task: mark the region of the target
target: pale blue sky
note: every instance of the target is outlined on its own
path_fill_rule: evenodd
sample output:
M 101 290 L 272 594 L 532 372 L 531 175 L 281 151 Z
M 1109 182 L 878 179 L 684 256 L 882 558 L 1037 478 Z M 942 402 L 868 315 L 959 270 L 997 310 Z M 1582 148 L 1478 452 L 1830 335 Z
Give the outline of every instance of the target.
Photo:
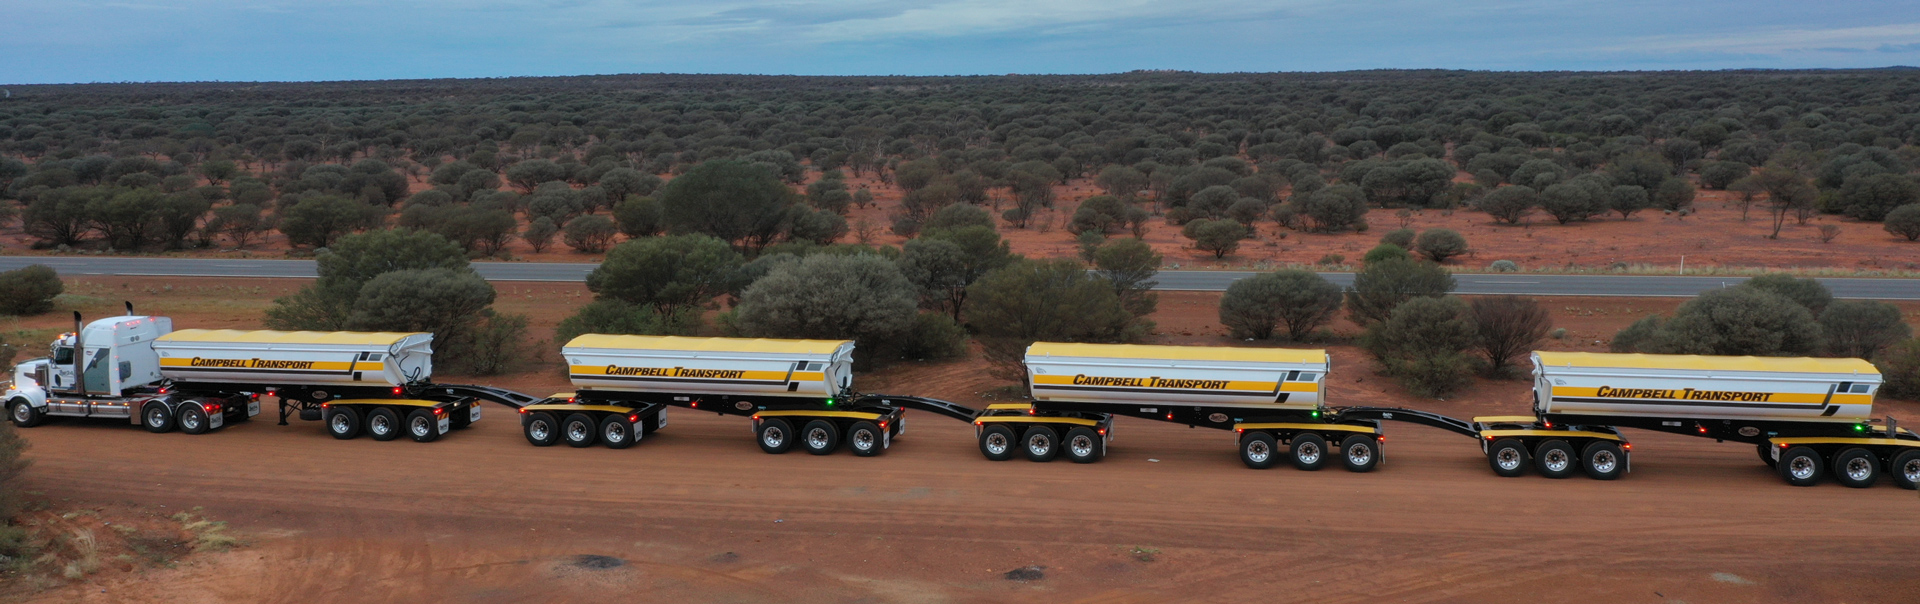
M 1813 2 L 1714 0 L 1451 0 L 1192 0 L 1184 2 L 1117 0 L 825 0 L 797 2 L 598 0 L 0 0 L 0 83 L 216 80 L 326 80 L 630 73 L 901 74 L 1105 73 L 1141 69 L 1220 71 L 1317 71 L 1380 68 L 1445 68 L 1511 70 L 1590 70 L 1920 66 L 1920 0 L 1853 0 Z

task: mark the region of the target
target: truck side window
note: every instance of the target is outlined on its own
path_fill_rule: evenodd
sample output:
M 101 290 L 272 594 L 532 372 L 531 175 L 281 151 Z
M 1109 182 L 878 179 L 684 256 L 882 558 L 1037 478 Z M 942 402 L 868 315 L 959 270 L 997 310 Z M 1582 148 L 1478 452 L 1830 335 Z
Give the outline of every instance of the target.
M 73 361 L 73 349 L 70 347 L 60 347 L 55 349 L 54 354 L 53 363 L 60 364 L 71 364 Z

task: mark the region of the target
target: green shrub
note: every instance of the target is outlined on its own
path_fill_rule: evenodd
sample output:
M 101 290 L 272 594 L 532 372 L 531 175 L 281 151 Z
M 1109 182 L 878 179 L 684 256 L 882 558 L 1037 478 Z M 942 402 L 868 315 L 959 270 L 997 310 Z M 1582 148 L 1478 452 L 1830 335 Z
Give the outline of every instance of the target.
M 1189 222 L 1183 227 L 1183 235 L 1192 240 L 1197 249 L 1210 252 L 1217 258 L 1222 258 L 1236 251 L 1240 241 L 1251 235 L 1251 229 L 1235 220 L 1217 220 L 1202 219 Z
M 1363 264 L 1372 264 L 1400 260 L 1410 260 L 1411 256 L 1405 248 L 1391 243 L 1381 243 L 1367 252 L 1362 258 Z
M 1468 251 L 1468 243 L 1464 236 L 1453 230 L 1442 228 L 1435 228 L 1420 233 L 1413 248 L 1435 262 L 1443 262 L 1449 258 L 1463 254 Z
M 1361 339 L 1362 346 L 1377 358 L 1386 372 L 1408 390 L 1420 396 L 1437 397 L 1447 394 L 1468 382 L 1473 361 L 1464 352 L 1476 342 L 1476 332 L 1466 304 L 1456 297 L 1416 297 L 1395 308 L 1388 319 L 1369 326 Z
M 1136 340 L 1150 329 L 1151 323 L 1137 318 L 1129 312 L 1107 280 L 1090 275 L 1083 264 L 1070 260 L 1021 260 L 985 275 L 968 288 L 968 302 L 964 314 L 967 323 L 979 337 L 994 376 L 1014 382 L 1025 378 L 1021 363 L 1026 347 L 1036 341 L 1077 342 L 1123 342 Z
M 921 360 L 942 360 L 962 358 L 967 354 L 967 339 L 965 330 L 948 315 L 936 312 L 924 312 L 917 315 L 912 325 L 895 340 L 900 349 L 901 356 L 908 359 Z
M 1613 351 L 1667 354 L 1694 354 L 1732 356 L 1809 355 L 1819 352 L 1823 344 L 1820 328 L 1807 308 L 1783 296 L 1756 287 L 1735 287 L 1708 291 L 1680 306 L 1670 321 L 1656 316 L 1643 318 L 1616 334 L 1612 345 Z
M 602 297 L 587 304 L 574 314 L 562 320 L 556 328 L 555 342 L 563 344 L 583 334 L 645 335 L 691 335 L 697 331 L 701 323 L 701 310 L 697 307 L 683 307 L 676 311 L 664 312 L 652 305 L 636 305 L 617 298 Z
M 1881 350 L 1912 337 L 1912 328 L 1905 323 L 1900 308 L 1884 302 L 1860 300 L 1841 300 L 1830 303 L 1819 316 L 1819 323 L 1826 342 L 1827 352 L 1831 356 L 1873 359 Z
M 1903 237 L 1909 241 L 1920 240 L 1920 204 L 1907 204 L 1895 208 L 1887 213 L 1884 219 L 1883 228 L 1889 233 Z
M 1418 297 L 1440 297 L 1451 291 L 1455 285 L 1455 280 L 1449 273 L 1434 264 L 1411 260 L 1388 260 L 1379 262 L 1369 262 L 1355 277 L 1353 285 L 1346 290 L 1346 304 L 1350 317 L 1355 323 L 1364 326 L 1386 320 L 1394 308 L 1411 299 Z
M 1873 361 L 1881 373 L 1884 384 L 1880 393 L 1884 396 L 1899 399 L 1920 401 L 1920 339 L 1908 339 L 1881 352 Z
M 1233 337 L 1264 340 L 1272 337 L 1277 327 L 1284 326 L 1288 338 L 1299 341 L 1333 318 L 1342 304 L 1342 294 L 1339 287 L 1310 271 L 1295 269 L 1257 275 L 1233 282 L 1222 297 L 1218 312 L 1220 322 L 1228 328 Z
M 1516 262 L 1508 260 L 1497 260 L 1489 265 L 1489 270 L 1496 272 L 1516 272 L 1519 268 Z
M 1418 234 L 1415 230 L 1407 228 L 1400 228 L 1388 232 L 1381 237 L 1379 243 L 1393 245 L 1402 249 L 1411 249 Z
M 20 476 L 30 464 L 29 460 L 24 459 L 24 453 L 29 445 L 10 422 L 0 422 L 0 529 L 4 529 L 8 520 L 18 513 L 22 504 L 22 494 L 25 489 Z M 9 555 L 4 549 L 9 546 L 0 542 L 0 555 Z
M 64 292 L 64 285 L 54 270 L 47 266 L 38 264 L 0 273 L 0 314 L 23 316 L 40 314 L 53 310 L 53 298 Z

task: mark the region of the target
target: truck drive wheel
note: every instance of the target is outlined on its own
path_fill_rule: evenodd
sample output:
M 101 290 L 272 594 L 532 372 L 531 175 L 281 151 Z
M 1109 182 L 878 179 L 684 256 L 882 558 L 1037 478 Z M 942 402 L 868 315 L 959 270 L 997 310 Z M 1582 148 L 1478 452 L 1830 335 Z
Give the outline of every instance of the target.
M 857 456 L 876 456 L 884 450 L 884 434 L 878 426 L 868 421 L 860 421 L 853 424 L 847 434 L 848 446 L 851 452 Z
M 1537 447 L 1534 456 L 1536 467 L 1541 474 L 1549 478 L 1559 479 L 1569 477 L 1576 470 L 1577 462 L 1573 447 L 1567 441 L 1556 439 L 1543 442 Z
M 775 418 L 762 419 L 757 432 L 757 442 L 764 452 L 770 454 L 781 454 L 790 450 L 794 445 L 795 437 L 790 423 L 783 419 Z
M 1843 485 L 1854 488 L 1864 488 L 1872 486 L 1877 480 L 1879 475 L 1879 460 L 1869 451 L 1863 448 L 1855 447 L 1841 451 L 1834 459 L 1832 470 L 1837 481 Z
M 425 443 L 434 441 L 441 436 L 438 419 L 430 409 L 416 409 L 408 414 L 406 424 L 409 436 L 417 442 Z
M 173 414 L 166 404 L 158 401 L 150 401 L 142 407 L 142 424 L 150 433 L 163 433 L 172 431 L 176 424 Z
M 1811 486 L 1817 484 L 1821 476 L 1822 464 L 1821 455 L 1810 447 L 1797 446 L 1788 449 L 1782 453 L 1778 467 L 1778 471 L 1787 482 L 1795 486 Z
M 1920 449 L 1909 449 L 1894 455 L 1889 465 L 1889 472 L 1892 476 L 1895 484 L 1903 489 L 1914 490 L 1920 482 Z
M 992 461 L 1005 461 L 1011 459 L 1014 445 L 1016 439 L 1011 429 L 1003 425 L 995 424 L 982 428 L 979 437 L 979 446 L 983 456 Z
M 1068 430 L 1063 443 L 1063 449 L 1071 462 L 1078 463 L 1093 463 L 1099 461 L 1104 455 L 1104 439 L 1093 429 L 1082 426 Z
M 194 435 L 205 434 L 210 430 L 210 422 L 205 410 L 199 405 L 190 403 L 182 406 L 177 417 L 178 424 L 183 433 Z
M 1624 454 L 1618 444 L 1610 441 L 1598 440 L 1586 446 L 1581 457 L 1583 471 L 1591 478 L 1598 480 L 1615 480 L 1624 472 L 1626 466 Z
M 815 455 L 829 455 L 838 447 L 840 437 L 838 428 L 831 422 L 824 420 L 811 420 L 801 430 L 801 443 L 808 453 Z
M 1525 446 L 1521 440 L 1512 438 L 1503 438 L 1492 443 L 1488 448 L 1488 461 L 1493 471 L 1498 475 L 1504 477 L 1517 477 L 1524 474 L 1529 463 L 1529 455 Z
M 1051 461 L 1058 453 L 1059 447 L 1058 438 L 1053 430 L 1045 426 L 1031 426 L 1021 438 L 1023 454 L 1031 461 L 1038 462 Z
M 1254 469 L 1267 469 L 1272 467 L 1279 458 L 1277 451 L 1277 441 L 1272 435 L 1262 432 L 1248 432 L 1243 435 L 1240 441 L 1240 455 L 1245 466 Z
M 44 415 L 24 399 L 15 399 L 10 403 L 9 414 L 10 420 L 18 427 L 24 428 L 38 426 L 44 419 Z
M 345 407 L 326 408 L 327 413 L 325 420 L 329 432 L 334 438 L 342 440 L 353 439 L 361 434 L 362 426 L 359 415 L 354 409 Z
M 1367 435 L 1355 434 L 1344 439 L 1341 446 L 1341 461 L 1347 471 L 1363 473 L 1372 471 L 1377 465 L 1380 458 L 1379 446 L 1375 439 Z
M 562 422 L 560 431 L 562 439 L 571 447 L 582 448 L 593 445 L 597 438 L 597 424 L 589 415 L 576 413 L 567 416 Z
M 613 414 L 602 420 L 599 430 L 599 437 L 601 442 L 610 449 L 624 449 L 633 445 L 636 441 L 637 426 L 623 415 Z
M 382 407 L 369 412 L 367 418 L 367 432 L 375 441 L 390 441 L 398 437 L 401 432 L 401 423 L 398 416 L 392 410 Z
M 524 433 L 530 444 L 541 447 L 550 446 L 557 442 L 559 433 L 558 423 L 550 413 L 542 412 L 536 412 L 529 415 L 523 426 Z
M 1290 441 L 1290 450 L 1292 461 L 1296 468 L 1305 471 L 1316 471 L 1325 466 L 1329 456 L 1324 438 L 1316 434 L 1308 433 L 1301 433 L 1292 437 Z

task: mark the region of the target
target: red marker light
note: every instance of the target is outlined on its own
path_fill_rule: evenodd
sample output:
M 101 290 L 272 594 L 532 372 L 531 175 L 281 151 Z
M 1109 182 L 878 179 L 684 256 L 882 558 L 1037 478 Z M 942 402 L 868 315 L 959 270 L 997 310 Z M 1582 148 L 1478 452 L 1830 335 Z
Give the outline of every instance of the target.
M 323 409 L 326 409 L 331 407 L 331 403 L 324 403 L 321 405 Z
M 530 412 L 528 410 L 524 408 L 521 408 L 517 411 L 521 414 L 526 414 Z
M 392 394 L 397 397 L 401 395 L 404 390 L 400 387 L 393 387 L 392 390 Z
M 628 416 L 629 422 L 638 422 L 639 418 L 638 414 L 632 414 Z
M 1103 428 L 1098 430 L 1098 432 L 1101 436 L 1105 436 L 1107 432 L 1107 430 Z
M 1386 439 L 1387 438 L 1383 435 L 1378 435 L 1376 438 L 1378 442 L 1382 442 L 1383 443 Z
M 1698 428 L 1698 432 L 1702 434 L 1706 434 L 1707 433 L 1707 429 L 1703 426 L 1699 426 Z
M 1241 428 L 1235 428 L 1235 430 L 1234 430 L 1236 434 L 1243 433 L 1245 429 Z
M 1631 451 L 1632 448 L 1630 443 L 1623 443 L 1622 446 L 1624 451 Z
M 444 415 L 447 411 L 443 408 L 436 408 L 433 412 L 437 415 Z

